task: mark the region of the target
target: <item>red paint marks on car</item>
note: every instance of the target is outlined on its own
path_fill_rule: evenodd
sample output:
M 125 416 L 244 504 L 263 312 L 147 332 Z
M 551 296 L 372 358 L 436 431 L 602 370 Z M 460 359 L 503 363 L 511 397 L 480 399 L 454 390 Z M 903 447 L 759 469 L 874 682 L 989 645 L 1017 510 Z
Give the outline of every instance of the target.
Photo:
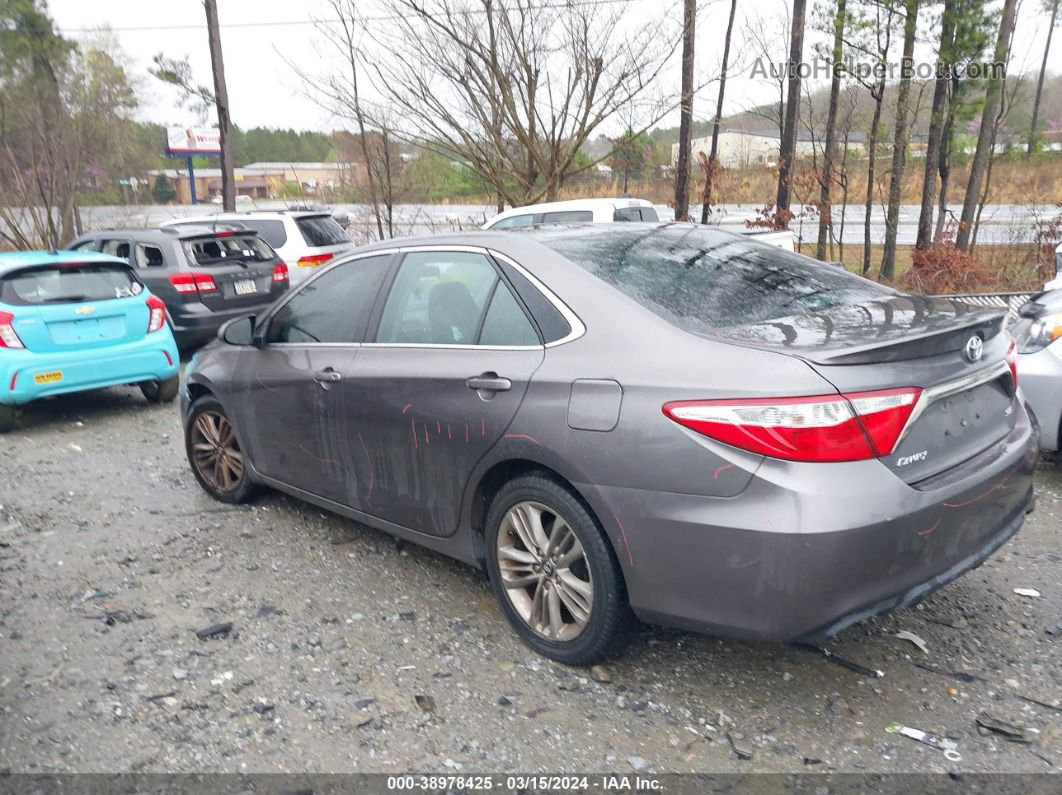
M 534 437 L 524 434 L 505 434 L 503 438 L 511 440 L 524 440 L 529 441 L 535 444 L 540 446 L 540 444 Z
M 714 480 L 718 480 L 720 476 L 723 472 L 736 466 L 733 464 L 725 464 L 718 467 L 715 471 L 713 477 Z
M 633 556 L 625 531 L 623 524 L 615 514 L 612 515 L 620 531 L 622 541 L 626 550 L 630 567 L 634 566 Z

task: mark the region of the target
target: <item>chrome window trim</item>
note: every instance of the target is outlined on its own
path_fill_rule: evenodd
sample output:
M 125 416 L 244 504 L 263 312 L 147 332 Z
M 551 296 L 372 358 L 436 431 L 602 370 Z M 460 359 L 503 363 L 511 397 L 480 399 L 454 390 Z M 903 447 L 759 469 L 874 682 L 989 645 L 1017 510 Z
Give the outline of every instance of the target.
M 486 350 L 501 351 L 543 351 L 545 346 L 541 345 L 533 346 L 474 345 L 429 343 L 374 343 L 362 343 L 361 347 L 368 348 L 413 348 L 482 351 Z
M 1010 373 L 1010 366 L 1006 360 L 1001 360 L 995 365 L 960 377 L 947 382 L 923 389 L 908 419 L 895 444 L 894 449 L 902 442 L 911 428 L 930 405 L 942 399 L 993 381 L 1006 374 Z

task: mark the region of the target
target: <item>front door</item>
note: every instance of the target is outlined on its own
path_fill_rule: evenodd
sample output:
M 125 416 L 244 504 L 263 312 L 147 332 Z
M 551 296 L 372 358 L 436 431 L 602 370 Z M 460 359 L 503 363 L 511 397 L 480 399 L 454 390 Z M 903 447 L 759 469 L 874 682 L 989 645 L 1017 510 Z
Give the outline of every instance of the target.
M 247 429 L 251 460 L 261 473 L 327 499 L 346 504 L 350 492 L 357 493 L 356 474 L 348 463 L 349 436 L 341 406 L 344 374 L 352 371 L 370 312 L 392 256 L 380 255 L 344 262 L 324 272 L 301 287 L 268 318 L 264 346 L 241 352 L 241 378 L 247 400 L 235 410 L 246 414 L 240 421 Z
M 353 451 L 360 486 L 355 507 L 372 515 L 424 533 L 446 536 L 456 531 L 464 489 L 474 466 L 506 431 L 543 356 L 542 342 L 528 315 L 486 255 L 476 251 L 418 251 L 404 255 L 385 301 L 374 342 L 364 344 L 343 380 L 343 412 Z

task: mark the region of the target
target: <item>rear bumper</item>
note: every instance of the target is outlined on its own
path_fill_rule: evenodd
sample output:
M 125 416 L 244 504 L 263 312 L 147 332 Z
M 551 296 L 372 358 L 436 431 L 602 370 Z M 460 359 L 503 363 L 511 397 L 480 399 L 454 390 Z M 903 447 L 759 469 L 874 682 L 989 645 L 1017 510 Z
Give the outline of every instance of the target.
M 23 404 L 44 397 L 130 383 L 166 379 L 178 374 L 179 361 L 178 350 L 172 335 L 164 329 L 131 343 L 71 352 L 37 353 L 22 350 L 6 351 L 0 358 L 0 404 Z M 61 379 L 37 383 L 36 376 L 61 372 Z
M 797 465 L 767 459 L 743 494 L 730 499 L 593 487 L 584 492 L 600 516 L 614 515 L 624 525 L 613 540 L 625 573 L 631 605 L 642 620 L 720 634 L 774 641 L 804 640 L 829 635 L 871 615 L 914 602 L 982 562 L 1018 530 L 1032 501 L 1032 477 L 1038 456 L 1033 426 L 1022 409 L 1012 432 L 1005 439 L 949 472 L 912 488 L 876 461 L 834 465 Z

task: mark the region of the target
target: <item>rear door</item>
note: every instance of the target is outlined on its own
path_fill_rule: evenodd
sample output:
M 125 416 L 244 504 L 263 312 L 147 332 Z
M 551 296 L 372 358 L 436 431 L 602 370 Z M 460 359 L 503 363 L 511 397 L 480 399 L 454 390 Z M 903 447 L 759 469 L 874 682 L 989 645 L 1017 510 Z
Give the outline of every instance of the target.
M 277 266 L 281 264 L 275 252 L 255 234 L 244 232 L 222 231 L 208 235 L 183 238 L 180 243 L 189 274 L 196 280 L 191 292 L 198 294 L 198 300 L 213 311 L 228 311 L 256 307 L 279 297 L 286 289 L 287 281 L 274 279 Z
M 420 250 L 404 254 L 382 306 L 374 340 L 364 345 L 343 381 L 343 414 L 360 486 L 353 506 L 372 515 L 421 532 L 443 536 L 456 531 L 464 488 L 475 464 L 506 432 L 522 400 L 529 381 L 545 354 L 536 329 L 490 258 L 479 250 Z
M 88 262 L 51 265 L 23 268 L 5 275 L 0 282 L 0 302 L 13 307 L 13 327 L 27 350 L 37 353 L 50 353 L 98 348 L 139 339 L 146 335 L 149 315 L 143 286 L 128 267 L 117 263 Z

